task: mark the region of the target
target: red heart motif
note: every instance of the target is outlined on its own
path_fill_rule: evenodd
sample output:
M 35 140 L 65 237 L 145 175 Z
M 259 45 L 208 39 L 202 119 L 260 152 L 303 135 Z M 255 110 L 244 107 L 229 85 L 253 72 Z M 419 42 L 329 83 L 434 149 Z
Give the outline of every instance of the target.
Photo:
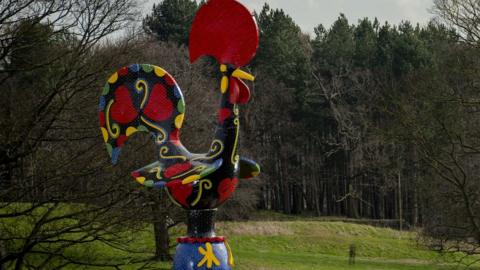
M 110 114 L 112 119 L 118 123 L 123 124 L 127 124 L 135 120 L 138 114 L 133 105 L 128 89 L 124 86 L 121 86 L 115 90 L 115 101 L 110 109 Z
M 168 189 L 175 201 L 182 205 L 186 207 L 188 207 L 187 199 L 192 193 L 192 185 L 190 184 L 183 185 L 181 180 L 173 180 L 175 181 L 168 182 L 166 185 Z
M 168 98 L 166 89 L 163 85 L 159 84 L 155 84 L 152 91 L 147 104 L 143 111 L 150 119 L 157 121 L 162 121 L 166 120 L 170 118 L 173 112 L 174 107 L 172 101 Z
M 192 164 L 189 162 L 185 162 L 183 163 L 178 163 L 171 166 L 166 169 L 164 173 L 165 177 L 170 178 L 171 178 L 184 172 L 188 170 L 192 167 Z
M 121 134 L 117 140 L 117 146 L 119 147 L 123 147 L 127 140 L 128 140 L 128 136 L 122 135 Z
M 227 178 L 221 181 L 218 187 L 217 191 L 219 195 L 219 203 L 222 203 L 228 199 L 232 195 L 235 190 L 238 183 L 238 179 L 236 177 L 231 179 Z

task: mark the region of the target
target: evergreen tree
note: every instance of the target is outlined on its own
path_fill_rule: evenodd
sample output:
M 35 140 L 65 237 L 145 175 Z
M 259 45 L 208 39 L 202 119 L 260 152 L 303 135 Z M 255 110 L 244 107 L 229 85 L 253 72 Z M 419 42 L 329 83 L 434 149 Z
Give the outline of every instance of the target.
M 375 55 L 375 60 L 374 64 L 376 68 L 381 70 L 385 73 L 389 73 L 391 71 L 393 63 L 392 56 L 393 39 L 392 34 L 393 30 L 387 21 L 384 25 L 379 28 L 377 40 L 377 47 Z
M 355 28 L 354 33 L 355 49 L 354 58 L 355 66 L 364 67 L 370 68 L 372 66 L 374 57 L 376 50 L 376 46 L 377 38 L 374 27 L 376 27 L 366 18 L 359 22 L 358 26 Z
M 253 63 L 254 67 L 263 69 L 274 78 L 287 85 L 287 87 L 296 89 L 297 92 L 305 89 L 310 76 L 310 58 L 311 50 L 308 37 L 302 33 L 300 28 L 282 9 L 271 9 L 266 3 L 261 12 L 257 15 L 257 19 L 259 26 L 261 35 L 259 49 L 256 57 Z
M 338 69 L 342 69 L 347 66 L 351 66 L 355 49 L 355 42 L 353 33 L 354 29 L 349 23 L 344 14 L 340 14 L 339 18 L 334 22 L 332 26 L 328 31 L 324 31 L 322 36 L 322 32 L 318 32 L 314 44 L 313 61 L 318 69 L 330 72 Z
M 146 16 L 143 22 L 144 29 L 147 33 L 155 36 L 159 41 L 173 41 L 180 45 L 188 45 L 190 28 L 196 12 L 199 6 L 197 4 L 195 0 L 165 0 L 157 5 L 153 5 L 152 13 Z

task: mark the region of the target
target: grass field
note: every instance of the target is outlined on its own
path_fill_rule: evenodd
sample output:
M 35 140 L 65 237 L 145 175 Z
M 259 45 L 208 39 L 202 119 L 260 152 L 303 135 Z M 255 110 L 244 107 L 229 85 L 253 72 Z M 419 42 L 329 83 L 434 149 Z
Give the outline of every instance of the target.
M 456 263 L 460 255 L 441 255 L 418 244 L 416 240 L 417 234 L 413 232 L 400 232 L 395 230 L 335 221 L 309 220 L 295 219 L 297 220 L 274 221 L 226 222 L 218 224 L 217 231 L 222 235 L 227 235 L 234 253 L 238 270 L 350 270 L 354 269 L 363 270 L 449 270 L 466 269 L 468 268 Z M 352 266 L 348 264 L 348 256 L 350 244 L 355 244 L 357 253 L 356 264 Z M 154 245 L 150 241 L 151 237 L 147 232 L 144 245 Z M 160 263 L 155 265 L 161 269 L 169 269 L 169 265 Z M 467 269 L 479 269 L 478 265 Z M 127 269 L 136 269 L 133 265 Z
M 417 270 L 459 270 L 468 268 L 455 262 L 463 256 L 459 254 L 441 255 L 424 247 L 416 241 L 417 234 L 413 232 L 400 232 L 395 230 L 345 222 L 337 218 L 327 218 L 315 219 L 292 217 L 268 213 L 255 214 L 255 221 L 243 222 L 217 222 L 217 234 L 227 236 L 234 253 L 238 270 L 357 270 L 403 270 L 408 269 Z M 93 262 L 113 262 L 130 256 L 129 263 L 120 269 L 139 269 L 141 265 L 132 262 L 151 258 L 154 250 L 153 231 L 149 225 L 144 230 L 130 233 L 123 235 L 123 243 L 128 240 L 126 248 L 140 252 L 136 253 L 115 249 L 111 246 L 98 241 L 65 249 L 65 253 L 79 255 L 90 258 Z M 2 219 L 1 228 L 14 228 L 19 234 L 29 234 L 29 219 Z M 354 243 L 356 247 L 356 262 L 354 266 L 348 265 L 348 258 L 349 248 Z M 170 269 L 170 263 L 159 263 L 149 262 L 149 269 Z M 185 227 L 174 228 L 172 239 L 185 233 Z M 70 269 L 106 269 L 95 267 L 72 267 Z M 467 269 L 480 269 L 478 264 Z M 30 257 L 30 261 L 35 261 L 35 257 Z M 57 226 L 64 226 L 63 222 Z
M 230 242 L 238 258 L 238 269 L 292 270 L 315 269 L 321 270 L 352 269 L 383 269 L 387 270 L 406 269 L 437 269 L 462 269 L 450 263 L 456 258 L 446 258 L 417 244 L 415 240 L 416 233 L 402 233 L 389 229 L 374 228 L 370 226 L 336 222 L 310 221 L 285 221 L 283 222 L 266 222 L 230 223 L 221 224 L 221 228 L 228 235 L 232 235 Z M 351 244 L 356 244 L 357 259 L 355 266 L 348 265 L 348 251 Z

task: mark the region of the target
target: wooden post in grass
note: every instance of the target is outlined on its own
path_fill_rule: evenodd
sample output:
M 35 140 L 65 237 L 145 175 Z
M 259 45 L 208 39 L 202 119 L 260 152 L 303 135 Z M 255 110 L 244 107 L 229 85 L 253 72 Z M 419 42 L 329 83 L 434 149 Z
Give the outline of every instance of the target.
M 352 243 L 349 248 L 349 265 L 355 265 L 356 249 L 356 245 L 353 243 Z

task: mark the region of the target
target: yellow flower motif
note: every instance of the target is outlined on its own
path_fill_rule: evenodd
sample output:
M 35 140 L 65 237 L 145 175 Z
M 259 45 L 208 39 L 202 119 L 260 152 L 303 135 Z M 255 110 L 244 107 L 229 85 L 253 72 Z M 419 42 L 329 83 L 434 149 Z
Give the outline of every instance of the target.
M 132 135 L 138 131 L 135 127 L 128 127 L 126 131 L 126 135 L 130 137 Z
M 200 175 L 192 175 L 186 178 L 182 181 L 182 185 L 183 183 L 184 185 L 192 183 L 199 179 L 200 179 Z
M 118 73 L 116 72 L 109 78 L 108 83 L 113 84 L 118 80 Z
M 163 77 L 166 73 L 167 72 L 163 69 L 159 67 L 154 67 L 154 73 L 159 77 Z
M 101 130 L 103 138 L 105 143 L 107 143 L 109 138 L 108 132 L 105 128 L 101 127 Z
M 178 115 L 175 119 L 175 124 L 176 128 L 181 129 L 184 119 L 185 114 L 182 114 Z
M 136 180 L 137 182 L 143 185 L 144 185 L 144 184 L 146 180 L 146 178 L 144 177 L 137 177 Z
M 220 261 L 216 258 L 214 253 L 213 250 L 213 245 L 212 247 L 211 243 L 206 243 L 206 251 L 203 247 L 199 247 L 198 250 L 204 257 L 197 265 L 197 267 L 201 267 L 206 264 L 208 269 L 211 269 L 214 263 L 216 266 L 220 266 Z
M 222 94 L 226 93 L 226 92 L 228 89 L 228 78 L 227 76 L 223 76 L 221 82 L 221 92 Z

